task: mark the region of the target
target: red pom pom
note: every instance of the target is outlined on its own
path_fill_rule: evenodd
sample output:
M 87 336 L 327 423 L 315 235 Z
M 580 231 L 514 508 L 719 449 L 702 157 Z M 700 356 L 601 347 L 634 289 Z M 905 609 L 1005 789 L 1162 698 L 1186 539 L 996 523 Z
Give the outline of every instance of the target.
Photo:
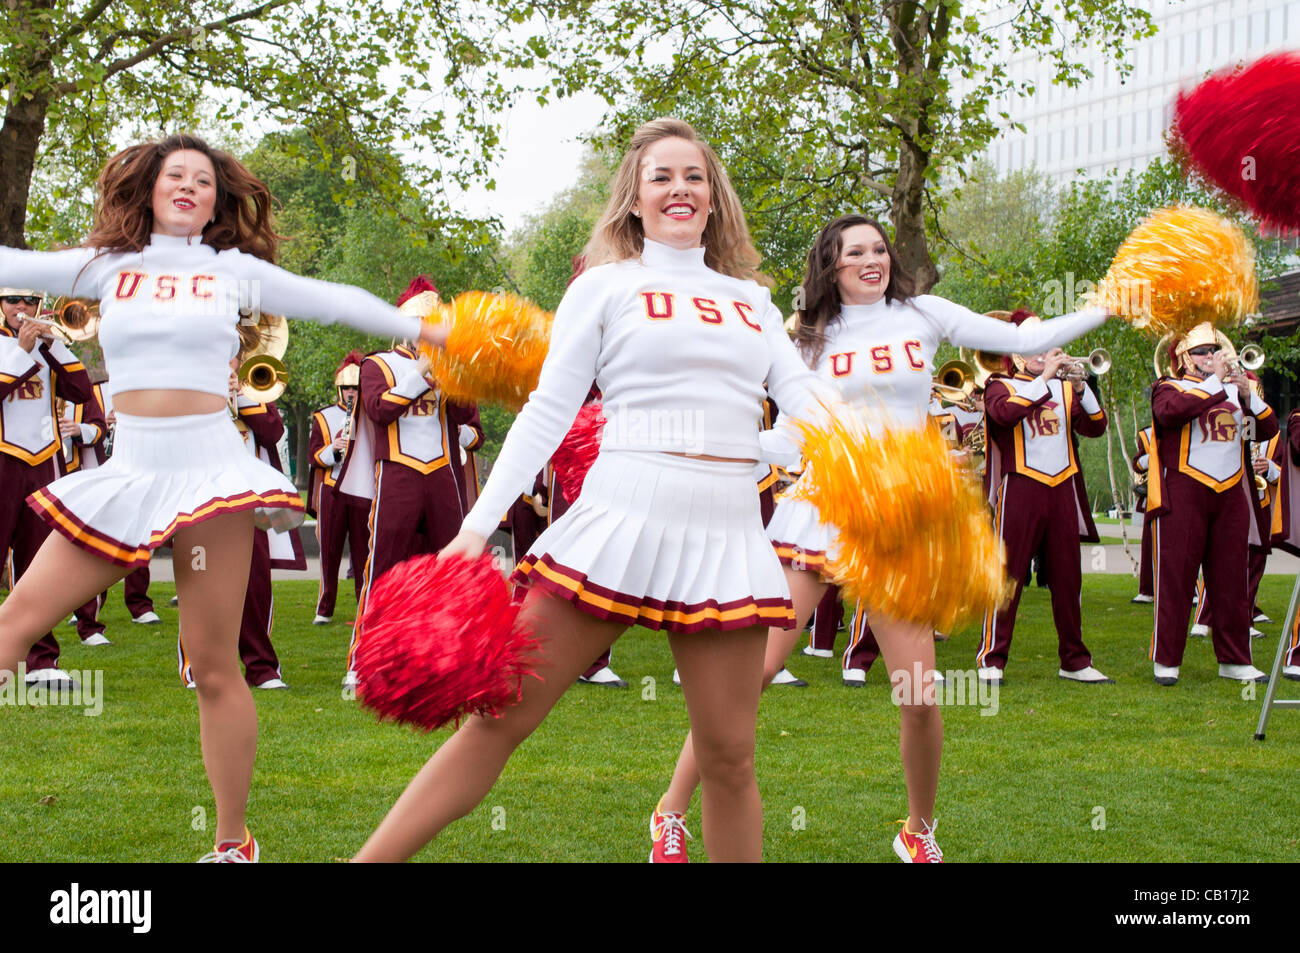
M 425 275 L 419 275 L 411 281 L 407 289 L 396 299 L 396 306 L 400 307 L 404 303 L 408 300 L 426 291 L 431 291 L 437 296 L 438 290 L 429 277 Z
M 1203 81 L 1191 91 L 1179 94 L 1175 109 L 1175 136 L 1195 167 L 1213 184 L 1245 204 L 1269 227 L 1283 229 L 1300 228 L 1300 84 L 1300 53 L 1281 53 L 1265 57 L 1244 68 L 1222 71 Z
M 501 710 L 519 700 L 523 676 L 532 674 L 532 654 L 538 646 L 530 631 L 518 619 L 519 609 L 491 555 L 472 561 L 457 557 L 419 556 L 395 566 L 374 583 L 359 623 L 359 640 L 355 658 L 358 698 L 382 719 L 406 723 L 430 731 L 474 713 L 499 716 Z
M 587 474 L 599 454 L 601 439 L 606 420 L 603 414 L 602 404 L 597 400 L 584 405 L 577 414 L 574 423 L 553 455 L 551 460 L 556 479 L 566 502 L 571 503 L 578 498 Z

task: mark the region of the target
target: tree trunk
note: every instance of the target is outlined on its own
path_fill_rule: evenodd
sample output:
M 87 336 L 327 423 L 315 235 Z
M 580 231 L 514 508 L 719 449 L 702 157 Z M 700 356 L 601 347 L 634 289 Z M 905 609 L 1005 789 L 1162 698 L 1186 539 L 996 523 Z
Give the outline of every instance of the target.
M 40 140 L 44 133 L 49 101 L 48 93 L 40 92 L 27 99 L 19 97 L 9 103 L 0 132 L 0 236 L 0 245 L 25 249 L 25 226 L 30 185 Z
M 939 275 L 928 248 L 923 204 L 924 198 L 924 173 L 930 158 L 911 141 L 906 139 L 900 143 L 898 175 L 895 184 L 892 202 L 892 219 L 895 229 L 895 247 L 901 262 L 915 279 L 917 294 L 927 293 L 937 282 Z

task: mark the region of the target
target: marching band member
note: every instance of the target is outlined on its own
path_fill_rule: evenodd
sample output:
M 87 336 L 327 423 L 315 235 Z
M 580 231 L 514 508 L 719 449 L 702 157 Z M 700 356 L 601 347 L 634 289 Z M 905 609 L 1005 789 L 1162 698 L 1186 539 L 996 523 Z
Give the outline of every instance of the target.
M 1236 680 L 1267 681 L 1267 676 L 1251 664 L 1247 583 L 1248 540 L 1259 540 L 1257 525 L 1263 521 L 1251 517 L 1259 502 L 1253 490 L 1248 448 L 1242 440 L 1246 417 L 1250 417 L 1254 440 L 1267 440 L 1278 432 L 1278 421 L 1272 409 L 1252 390 L 1240 370 L 1231 366 L 1211 324 L 1197 325 L 1171 346 L 1172 375 L 1161 378 L 1152 389 L 1152 409 L 1155 434 L 1148 487 L 1148 511 L 1152 516 L 1156 591 L 1155 620 L 1150 652 L 1156 683 L 1167 687 L 1178 683 L 1198 565 L 1204 569 L 1207 588 L 1215 594 L 1213 643 L 1221 677 Z
M 245 451 L 227 408 L 229 361 L 238 353 L 241 312 L 266 311 L 352 325 L 365 332 L 445 343 L 445 331 L 406 316 L 360 289 L 302 278 L 273 266 L 278 238 L 271 227 L 271 195 L 236 159 L 191 135 L 130 146 L 110 159 L 98 179 L 95 223 L 83 246 L 51 253 L 0 248 L 0 284 L 24 275 L 51 292 L 100 300 L 99 340 L 113 384 L 116 425 L 113 454 L 103 467 L 66 476 L 29 497 L 29 504 L 54 530 L 0 609 L 0 683 L 50 625 L 148 560 L 153 549 L 172 538 L 182 625 L 195 670 L 204 762 L 216 801 L 216 849 L 205 861 L 248 862 L 258 859 L 259 847 L 244 824 L 256 748 L 257 718 L 250 692 L 240 673 L 236 648 L 255 525 L 288 528 L 301 522 L 304 505 L 292 482 Z M 36 372 L 11 353 L 0 368 L 14 389 Z M 36 338 L 23 329 L 16 344 L 24 351 Z M 83 392 L 68 393 L 68 399 L 89 400 L 88 378 Z
M 345 460 L 336 488 L 342 495 L 369 501 L 370 550 L 366 563 L 356 619 L 362 618 L 370 586 L 391 567 L 418 554 L 438 552 L 454 538 L 464 515 L 461 493 L 455 474 L 460 465 L 460 426 L 468 424 L 477 410 L 473 406 L 446 399 L 430 376 L 428 360 L 403 343 L 393 349 L 368 355 L 362 363 L 352 449 Z M 425 276 L 418 277 L 397 301 L 400 308 L 413 315 L 427 313 L 437 301 L 437 290 Z M 356 677 L 353 665 L 360 625 L 355 626 L 348 651 L 344 688 L 355 688 Z
M 979 314 L 935 296 L 914 294 L 914 286 L 879 223 L 863 215 L 845 215 L 824 226 L 810 251 L 803 284 L 805 307 L 798 315 L 796 341 L 806 362 L 848 402 L 883 411 L 896 427 L 926 427 L 934 373 L 933 358 L 941 342 L 1000 352 L 1035 351 L 1066 342 L 1100 325 L 1107 317 L 1100 311 L 1067 316 L 1039 326 L 1020 328 Z M 821 572 L 832 559 L 837 529 L 823 524 L 815 507 L 804 501 L 783 497 L 767 530 L 793 596 L 795 623 L 770 628 L 763 677 L 769 680 L 781 667 L 828 584 Z M 934 812 L 942 744 L 942 720 L 935 704 L 904 703 L 901 707 L 900 747 L 906 780 L 909 814 L 892 847 L 905 862 L 940 862 L 943 858 L 934 836 Z M 925 673 L 917 697 L 933 698 L 934 654 L 933 627 L 897 621 L 864 606 L 864 614 L 884 654 L 891 674 L 910 679 L 915 669 Z M 683 818 L 698 780 L 692 737 L 688 736 L 668 789 L 652 816 L 655 861 L 685 862 Z
M 1145 506 L 1147 488 L 1146 481 L 1149 477 L 1150 454 L 1155 431 L 1151 425 L 1137 433 L 1136 452 L 1132 460 L 1133 471 L 1142 479 L 1139 503 L 1143 509 L 1143 527 L 1142 531 L 1139 576 L 1139 592 L 1130 601 L 1135 604 L 1154 604 L 1154 572 L 1151 542 L 1151 517 Z
M 353 415 L 359 391 L 362 356 L 359 351 L 353 351 L 343 358 L 334 378 L 338 400 L 314 412 L 308 454 L 313 470 L 307 510 L 317 518 L 316 532 L 319 546 L 321 579 L 313 624 L 324 625 L 332 621 L 337 597 L 339 570 L 342 558 L 344 541 L 348 541 L 350 563 L 354 570 L 355 597 L 359 604 L 363 579 L 361 569 L 365 565 L 369 550 L 368 507 L 338 493 L 337 481 L 351 442 L 351 430 L 355 423 Z
M 4 312 L 0 335 L 0 486 L 0 552 L 11 549 L 14 592 L 49 533 L 49 528 L 25 503 L 27 496 L 55 481 L 62 442 L 56 405 L 58 398 L 77 405 L 93 400 L 92 384 L 81 361 L 43 325 L 27 319 L 38 317 L 45 293 L 28 289 L 8 287 L 0 289 L 0 312 Z M 76 682 L 58 667 L 60 648 L 51 630 L 52 622 L 67 617 L 66 611 L 55 616 L 40 638 L 21 647 L 26 654 L 26 682 L 70 689 Z M 4 653 L 0 653 L 0 669 L 15 670 Z M 0 283 L 21 273 L 6 270 Z
M 515 748 L 538 726 L 569 684 L 632 623 L 667 631 L 700 750 L 706 845 L 715 861 L 761 859 L 762 815 L 752 756 L 767 623 L 790 618 L 789 594 L 763 530 L 754 479 L 764 381 L 782 407 L 799 415 L 813 412 L 817 380 L 802 366 L 766 290 L 753 280 L 758 263 L 736 195 L 715 155 L 685 122 L 661 118 L 638 129 L 613 181 L 611 197 L 586 249 L 586 271 L 573 281 L 556 313 L 551 343 L 538 385 L 512 427 L 482 494 L 447 553 L 477 557 L 497 521 L 560 444 L 595 378 L 604 396 L 607 419 L 600 453 L 574 506 L 539 537 L 514 577 L 529 585 L 521 617 L 533 627 L 545 680 L 524 679 L 521 701 L 495 718 L 470 716 L 418 774 L 356 859 L 381 860 L 407 857 L 485 797 Z M 653 414 L 699 424 L 665 432 L 616 423 Z
M 480 486 L 476 454 L 486 441 L 477 404 L 467 404 L 472 410 L 466 422 L 458 425 L 457 434 L 459 450 L 452 455 L 460 457 L 460 464 L 453 467 L 453 476 L 455 477 L 463 511 L 467 512 L 476 500 Z
M 986 611 L 977 662 L 979 679 L 1001 683 L 1012 638 L 1018 605 L 1032 557 L 1042 549 L 1058 640 L 1059 678 L 1088 683 L 1113 682 L 1094 667 L 1081 633 L 1081 594 L 1082 580 L 1080 542 L 1099 542 L 1077 456 L 1077 436 L 1099 437 L 1106 431 L 1107 417 L 1086 381 L 1063 381 L 1057 374 L 1071 359 L 1058 349 L 1029 356 L 1014 355 L 1016 374 L 994 374 L 985 385 L 985 411 L 988 453 L 984 485 L 994 512 L 994 524 L 1006 550 L 1007 572 L 1016 588 L 1005 608 Z M 1039 323 L 1037 316 L 1018 310 L 1009 319 L 1023 327 Z

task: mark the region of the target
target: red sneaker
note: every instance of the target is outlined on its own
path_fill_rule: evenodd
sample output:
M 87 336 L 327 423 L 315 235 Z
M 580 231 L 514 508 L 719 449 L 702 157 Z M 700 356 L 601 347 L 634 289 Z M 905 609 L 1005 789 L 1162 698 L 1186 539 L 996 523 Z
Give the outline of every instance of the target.
M 684 824 L 683 815 L 675 812 L 662 813 L 657 806 L 652 814 L 650 825 L 652 840 L 652 850 L 649 859 L 650 863 L 688 863 L 684 839 L 692 839 Z
M 228 840 L 217 843 L 213 852 L 203 856 L 197 863 L 258 863 L 260 852 L 258 844 L 246 827 L 243 841 Z
M 923 826 L 923 830 L 920 834 L 909 832 L 906 821 L 893 843 L 894 852 L 905 863 L 943 863 L 943 855 L 934 836 L 938 822 Z

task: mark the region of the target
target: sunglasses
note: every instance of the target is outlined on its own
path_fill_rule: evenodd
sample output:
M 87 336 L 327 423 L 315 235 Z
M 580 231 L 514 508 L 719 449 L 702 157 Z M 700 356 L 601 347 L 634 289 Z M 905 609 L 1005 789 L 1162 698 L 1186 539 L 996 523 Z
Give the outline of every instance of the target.
M 30 306 L 37 306 L 43 298 L 40 296 L 7 295 L 0 299 L 6 304 L 11 305 L 26 304 Z
M 1218 351 L 1218 347 L 1205 346 L 1194 348 L 1187 353 L 1194 356 L 1203 356 L 1201 357 L 1211 356 Z

